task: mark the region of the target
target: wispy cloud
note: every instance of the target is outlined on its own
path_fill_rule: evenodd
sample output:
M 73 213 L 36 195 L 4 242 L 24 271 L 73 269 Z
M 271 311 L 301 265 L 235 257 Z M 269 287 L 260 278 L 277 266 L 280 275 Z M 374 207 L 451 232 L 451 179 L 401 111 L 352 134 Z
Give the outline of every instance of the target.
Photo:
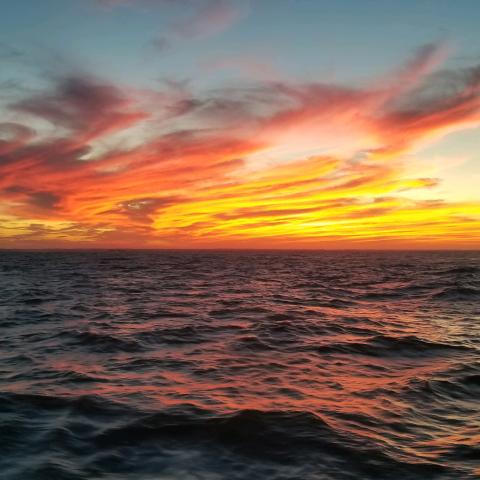
M 229 28 L 233 25 L 244 15 L 244 11 L 232 0 L 207 0 L 203 2 L 198 2 L 201 6 L 190 16 L 182 19 L 176 22 L 172 27 L 172 32 L 179 36 L 189 38 L 203 38 L 221 33 Z
M 131 103 L 128 97 L 122 94 L 121 90 L 113 85 L 96 81 L 88 77 L 73 76 L 59 79 L 55 91 L 50 94 L 43 92 L 10 105 L 10 109 L 40 117 L 56 125 L 70 130 L 79 136 L 78 141 L 83 142 L 88 141 L 116 130 L 127 128 L 134 123 L 145 118 L 147 113 L 130 109 Z
M 439 69 L 446 50 L 443 44 L 424 47 L 394 73 L 363 88 L 324 83 L 259 82 L 254 85 L 231 87 L 197 96 L 189 90 L 188 83 L 166 82 L 160 91 L 134 89 L 84 75 L 60 76 L 50 79 L 51 87 L 9 104 L 18 119 L 0 124 L 0 216 L 3 220 L 0 242 L 30 245 L 33 241 L 104 245 L 236 246 L 295 245 L 311 246 L 338 241 L 350 245 L 373 242 L 396 244 L 426 242 L 470 245 L 480 239 L 479 219 L 480 204 L 473 202 L 453 203 L 438 197 L 437 186 L 442 181 L 419 173 L 411 155 L 419 145 L 457 129 L 480 124 L 480 68 L 476 66 L 449 71 Z M 117 135 L 137 137 L 141 126 L 144 133 L 126 149 L 111 141 Z M 56 127 L 48 135 L 35 131 L 30 119 L 39 119 Z M 414 191 L 432 192 L 430 201 L 417 201 Z
M 218 35 L 230 29 L 238 22 L 245 17 L 248 11 L 247 5 L 244 1 L 240 4 L 238 0 L 199 0 L 197 1 L 187 1 L 186 6 L 190 13 L 182 17 L 171 22 L 167 30 L 153 39 L 152 43 L 159 51 L 167 50 L 179 41 L 190 40 L 201 40 Z

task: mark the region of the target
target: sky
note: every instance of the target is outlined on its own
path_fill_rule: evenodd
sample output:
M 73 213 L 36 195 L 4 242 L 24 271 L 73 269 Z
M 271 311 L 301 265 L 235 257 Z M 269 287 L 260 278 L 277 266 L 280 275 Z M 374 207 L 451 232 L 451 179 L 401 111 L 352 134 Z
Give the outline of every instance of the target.
M 480 245 L 480 1 L 469 0 L 141 0 L 0 0 L 0 248 L 164 248 L 477 249 Z

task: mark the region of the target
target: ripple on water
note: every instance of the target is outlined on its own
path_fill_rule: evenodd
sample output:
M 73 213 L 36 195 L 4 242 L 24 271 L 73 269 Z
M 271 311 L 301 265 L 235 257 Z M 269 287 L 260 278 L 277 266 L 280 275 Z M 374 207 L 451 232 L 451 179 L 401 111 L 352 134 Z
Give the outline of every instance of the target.
M 480 253 L 394 252 L 98 252 L 2 252 L 0 259 L 0 324 L 2 331 L 0 350 L 0 477 L 6 480 L 29 479 L 186 479 L 231 480 L 474 479 L 479 472 L 480 364 L 480 327 L 478 323 L 480 286 Z

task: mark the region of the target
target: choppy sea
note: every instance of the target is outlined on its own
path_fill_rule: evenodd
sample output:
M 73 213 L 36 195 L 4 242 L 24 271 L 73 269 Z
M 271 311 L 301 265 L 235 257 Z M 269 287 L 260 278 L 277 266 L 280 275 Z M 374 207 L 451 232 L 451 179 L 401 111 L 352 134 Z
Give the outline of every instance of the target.
M 192 252 L 124 251 L 4 252 L 0 252 L 0 479 L 5 480 L 371 480 L 480 479 L 480 252 Z

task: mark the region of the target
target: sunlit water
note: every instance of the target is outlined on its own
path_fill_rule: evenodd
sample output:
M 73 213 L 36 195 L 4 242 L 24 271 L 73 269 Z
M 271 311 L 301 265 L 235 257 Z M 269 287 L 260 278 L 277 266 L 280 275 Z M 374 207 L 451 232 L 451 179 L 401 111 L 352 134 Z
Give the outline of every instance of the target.
M 158 480 L 420 479 L 480 479 L 480 253 L 239 252 L 179 252 L 175 253 L 110 251 L 39 253 L 0 252 L 0 478 L 6 480 L 57 479 Z

